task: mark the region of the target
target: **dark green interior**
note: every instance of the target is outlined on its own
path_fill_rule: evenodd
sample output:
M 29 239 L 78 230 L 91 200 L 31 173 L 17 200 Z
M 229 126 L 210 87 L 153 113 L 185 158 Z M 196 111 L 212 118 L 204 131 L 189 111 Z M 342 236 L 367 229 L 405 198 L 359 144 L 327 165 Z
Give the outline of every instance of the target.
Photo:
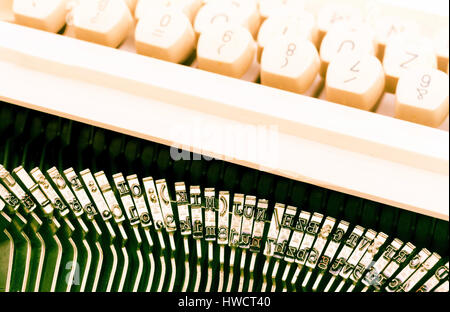
M 5 103 L 0 102 L 0 163 L 10 171 L 22 164 L 28 172 L 38 165 L 43 173 L 55 165 L 60 171 L 72 167 L 78 172 L 89 167 L 92 173 L 102 170 L 105 172 L 112 186 L 112 175 L 121 171 L 124 175 L 137 174 L 140 179 L 151 175 L 155 180 L 165 178 L 168 182 L 171 198 L 175 199 L 174 182 L 184 181 L 187 185 L 200 185 L 202 189 L 215 186 L 216 192 L 223 190 L 269 199 L 269 221 L 274 203 L 278 202 L 295 206 L 311 212 L 319 212 L 325 215 L 388 234 L 391 238 L 398 237 L 404 242 L 410 241 L 418 247 L 425 247 L 440 254 L 445 262 L 448 258 L 449 226 L 448 222 L 304 183 L 292 180 L 218 160 L 172 161 L 168 146 L 155 143 Z M 26 233 L 34 245 L 32 259 L 38 259 L 39 248 L 38 239 L 31 226 L 20 223 L 16 216 L 11 216 L 13 221 L 0 220 L 0 290 L 4 287 L 10 242 L 3 231 L 6 226 L 18 237 L 22 230 Z M 48 291 L 51 280 L 51 271 L 56 246 L 51 238 L 55 231 L 46 219 L 39 232 L 46 242 L 46 262 L 40 291 Z M 131 290 L 136 262 L 131 251 L 138 248 L 145 254 L 148 248 L 145 244 L 138 247 L 133 238 L 132 231 L 125 220 L 125 228 L 130 239 L 126 242 L 115 241 L 118 251 L 124 243 L 132 260 L 124 290 Z M 19 260 L 25 251 L 24 243 L 19 237 L 15 249 L 15 264 L 13 275 L 17 277 L 11 285 L 11 291 L 19 291 L 23 272 Z M 72 250 L 67 240 L 69 236 L 81 246 L 82 233 L 77 228 L 73 233 L 63 226 L 58 232 L 64 251 L 64 257 L 70 259 Z M 175 235 L 178 246 L 175 257 L 182 273 L 184 264 L 184 254 L 180 234 Z M 261 267 L 265 259 L 262 254 L 258 257 L 254 290 L 261 284 Z M 105 254 L 105 264 L 98 290 L 105 290 L 109 257 Z M 195 275 L 195 244 L 191 239 L 191 274 Z M 109 238 L 105 235 L 99 239 L 104 251 L 108 250 Z M 159 255 L 157 235 L 153 232 L 154 254 Z M 174 290 L 179 291 L 184 277 L 179 274 Z M 62 277 L 56 290 L 64 291 L 64 281 Z M 82 266 L 85 256 L 80 250 L 79 261 Z M 89 233 L 87 239 L 91 242 L 98 238 Z M 144 275 L 149 266 L 144 256 Z M 207 275 L 207 261 L 204 261 L 203 274 Z M 213 278 L 212 291 L 217 287 L 217 279 Z M 239 276 L 239 265 L 235 265 L 235 275 Z M 237 290 L 237 278 L 235 278 L 233 290 Z M 170 267 L 168 267 L 166 285 L 170 275 Z M 206 281 L 202 281 L 200 290 L 204 289 Z M 35 277 L 30 269 L 30 282 Z M 143 282 L 139 290 L 145 290 Z M 239 252 L 235 261 L 239 263 Z M 297 291 L 308 290 L 297 287 Z M 168 251 L 165 257 L 171 257 Z M 225 265 L 225 274 L 229 268 Z M 216 262 L 214 273 L 218 266 Z

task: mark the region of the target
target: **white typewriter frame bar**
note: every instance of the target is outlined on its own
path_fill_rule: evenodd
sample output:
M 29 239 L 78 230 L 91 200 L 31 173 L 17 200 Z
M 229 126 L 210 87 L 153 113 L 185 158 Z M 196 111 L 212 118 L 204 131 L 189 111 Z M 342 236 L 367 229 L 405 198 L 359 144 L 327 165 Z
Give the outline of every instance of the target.
M 439 130 L 268 87 L 93 44 L 0 21 L 0 100 L 170 146 L 175 144 L 189 150 L 204 154 L 256 169 L 420 213 L 449 221 L 449 133 Z M 205 120 L 220 127 L 254 125 L 276 126 L 278 130 L 278 147 L 281 155 L 277 166 L 270 167 L 250 157 L 237 158 L 233 151 L 223 151 L 206 141 L 194 143 L 184 140 L 168 130 L 175 124 L 188 126 Z

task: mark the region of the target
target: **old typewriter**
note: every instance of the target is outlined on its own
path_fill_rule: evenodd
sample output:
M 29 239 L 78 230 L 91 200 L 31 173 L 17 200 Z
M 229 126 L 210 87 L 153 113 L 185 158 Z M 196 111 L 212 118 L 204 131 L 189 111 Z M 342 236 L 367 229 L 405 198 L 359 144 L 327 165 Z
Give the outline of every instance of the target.
M 449 292 L 449 202 L 448 1 L 427 1 L 427 7 L 416 8 L 402 1 L 310 0 L 0 0 L 0 292 L 126 291 L 241 292 L 261 291 L 344 292 Z

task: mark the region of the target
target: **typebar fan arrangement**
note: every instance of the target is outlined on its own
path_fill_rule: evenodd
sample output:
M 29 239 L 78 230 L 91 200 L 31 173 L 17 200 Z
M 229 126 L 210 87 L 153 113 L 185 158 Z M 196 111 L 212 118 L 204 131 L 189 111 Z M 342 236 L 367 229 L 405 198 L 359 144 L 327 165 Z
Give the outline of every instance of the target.
M 173 160 L 169 147 L 64 119 L 0 103 L 0 164 L 0 291 L 240 291 L 373 291 L 404 292 L 448 291 L 448 222 L 222 161 L 193 157 L 189 160 Z

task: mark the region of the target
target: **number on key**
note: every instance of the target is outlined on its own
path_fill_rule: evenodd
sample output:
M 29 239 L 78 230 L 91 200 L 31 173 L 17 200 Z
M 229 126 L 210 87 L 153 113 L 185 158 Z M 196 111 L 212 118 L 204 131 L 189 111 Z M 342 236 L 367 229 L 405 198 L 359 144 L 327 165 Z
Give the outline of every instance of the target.
M 317 76 L 320 66 L 320 59 L 317 51 L 314 45 L 308 40 L 300 38 L 287 38 L 271 41 L 264 50 L 261 61 L 261 84 L 297 93 L 303 93 L 307 91 Z
M 75 36 L 76 38 L 112 47 L 116 47 L 125 39 L 129 32 L 133 22 L 131 14 L 127 6 L 123 0 L 83 0 L 76 5 L 72 12 L 72 20 Z
M 418 42 L 408 38 L 398 38 L 389 42 L 386 46 L 383 61 L 383 65 L 386 77 L 386 91 L 393 93 L 395 92 L 399 77 L 410 70 L 416 67 L 423 67 L 436 68 L 437 64 L 436 56 L 430 43 L 426 41 L 422 42 Z
M 195 35 L 188 18 L 181 11 L 173 10 L 162 10 L 153 12 L 140 19 L 136 27 L 135 33 L 136 47 L 137 53 L 176 63 L 180 63 L 187 59 L 192 53 L 195 47 Z
M 14 0 L 13 5 L 13 10 L 16 23 L 26 26 L 43 30 L 56 33 L 64 26 L 66 13 L 66 0 Z
M 399 79 L 396 92 L 395 117 L 405 120 L 433 127 L 438 127 L 444 120 L 448 114 L 449 110 L 449 78 L 447 74 L 436 69 L 430 68 L 415 68 L 403 74 Z
M 257 39 L 258 45 L 258 59 L 259 59 L 266 44 L 275 37 L 287 37 L 307 39 L 315 44 L 317 43 L 318 35 L 314 15 L 308 12 L 301 11 L 297 13 L 287 14 L 284 13 L 273 15 L 264 21 L 259 30 Z
M 241 26 L 235 25 L 221 25 L 212 27 L 201 34 L 198 42 L 197 53 L 198 67 L 201 69 L 237 78 L 240 78 L 248 70 L 254 59 L 256 51 L 255 43 L 251 35 L 247 29 Z
M 347 54 L 336 58 L 329 65 L 326 78 L 326 99 L 329 101 L 361 109 L 366 110 L 370 110 L 374 107 L 384 90 L 384 84 L 385 82 L 383 69 L 380 61 L 374 55 L 363 55 Z
M 376 50 L 373 36 L 364 27 L 360 28 L 352 28 L 347 25 L 343 25 L 334 28 L 328 32 L 321 43 L 320 52 L 321 61 L 322 61 L 321 73 L 324 77 L 328 65 L 333 59 L 340 55 L 351 53 L 353 54 L 366 55 L 364 54 L 374 55 Z

